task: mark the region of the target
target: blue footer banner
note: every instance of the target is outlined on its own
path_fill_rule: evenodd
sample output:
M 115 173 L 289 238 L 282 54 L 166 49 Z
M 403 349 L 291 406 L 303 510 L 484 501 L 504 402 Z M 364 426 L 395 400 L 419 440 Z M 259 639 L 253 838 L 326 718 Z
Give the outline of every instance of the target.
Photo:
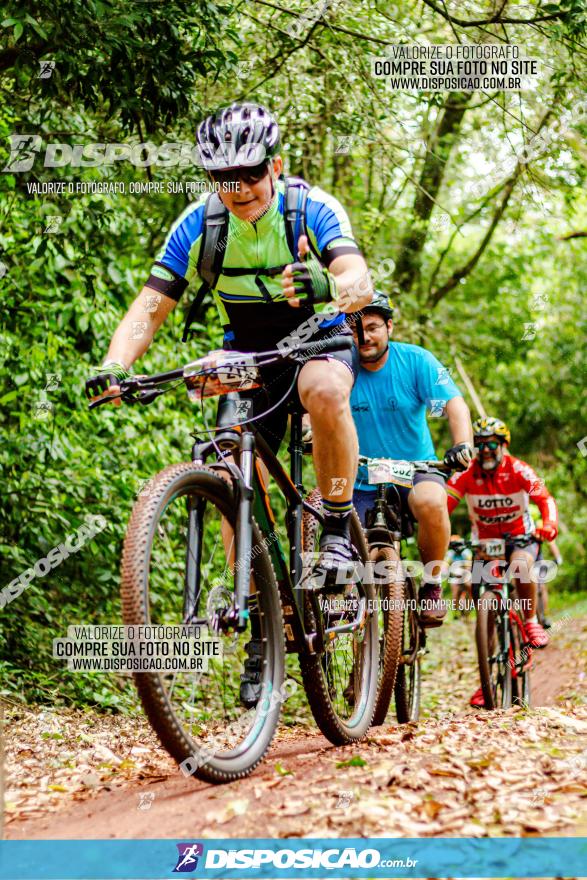
M 0 841 L 0 880 L 118 880 L 148 880 L 188 874 L 198 878 L 389 878 L 570 878 L 587 877 L 587 838 L 503 838 L 471 839 L 463 838 L 417 839 L 400 838 L 294 839 L 96 840 Z

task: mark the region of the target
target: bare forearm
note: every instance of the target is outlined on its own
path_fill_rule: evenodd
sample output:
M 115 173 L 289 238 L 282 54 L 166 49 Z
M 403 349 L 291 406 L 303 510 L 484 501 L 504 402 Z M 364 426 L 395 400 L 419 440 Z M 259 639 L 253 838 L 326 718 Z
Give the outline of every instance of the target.
M 366 264 L 363 258 L 357 255 L 347 255 L 336 259 L 332 264 L 330 271 L 334 275 L 338 291 L 338 297 L 337 304 L 341 311 L 348 313 L 359 311 L 371 302 L 373 294 L 373 284 Z
M 469 408 L 462 397 L 456 397 L 447 402 L 447 415 L 451 436 L 454 444 L 465 443 L 473 443 L 473 435 Z
M 357 276 L 354 272 L 349 272 L 340 277 L 340 281 L 337 277 L 337 285 L 339 288 L 339 304 L 342 311 L 349 313 L 359 311 L 371 303 L 373 295 L 373 288 L 369 273 Z
M 127 369 L 146 352 L 152 341 L 155 333 L 176 304 L 173 300 L 147 288 L 143 288 L 118 326 L 112 338 L 107 355 L 108 359 L 123 364 Z

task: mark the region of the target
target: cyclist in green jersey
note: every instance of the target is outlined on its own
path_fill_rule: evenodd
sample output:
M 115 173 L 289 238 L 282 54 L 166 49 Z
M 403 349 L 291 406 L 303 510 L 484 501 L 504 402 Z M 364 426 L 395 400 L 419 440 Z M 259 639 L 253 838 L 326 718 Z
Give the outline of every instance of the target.
M 290 247 L 286 222 L 286 188 L 277 122 L 266 108 L 250 103 L 232 105 L 205 119 L 199 127 L 197 138 L 201 161 L 219 191 L 192 203 L 174 224 L 145 284 L 115 332 L 106 359 L 85 384 L 89 398 L 116 395 L 132 364 L 146 352 L 155 334 L 187 288 L 209 286 L 225 331 L 224 347 L 244 351 L 275 349 L 285 339 L 317 339 L 351 332 L 345 325 L 345 314 L 359 310 L 372 300 L 372 286 L 365 261 L 355 241 L 347 214 L 337 200 L 317 187 L 297 182 L 306 189 L 304 211 L 300 215 L 299 233 Z M 318 353 L 301 368 L 295 393 L 311 417 L 313 431 L 313 454 L 317 480 L 324 502 L 325 521 L 317 567 L 326 573 L 326 584 L 334 584 L 338 570 L 351 560 L 349 523 L 359 447 L 348 400 L 358 367 L 356 350 L 324 355 Z M 216 195 L 215 210 L 227 214 L 222 263 L 212 280 L 202 267 L 202 243 L 208 229 L 207 211 Z M 282 399 L 292 381 L 289 368 L 276 374 L 267 371 L 263 393 L 250 392 L 256 415 Z M 287 426 L 287 402 L 257 425 L 274 450 L 279 447 Z M 133 332 L 138 323 L 144 332 Z

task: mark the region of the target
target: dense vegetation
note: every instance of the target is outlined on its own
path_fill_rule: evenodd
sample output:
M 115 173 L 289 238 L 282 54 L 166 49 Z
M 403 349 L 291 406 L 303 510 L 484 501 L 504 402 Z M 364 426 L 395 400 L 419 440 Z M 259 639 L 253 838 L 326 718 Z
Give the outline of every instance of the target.
M 512 452 L 534 464 L 558 500 L 562 523 L 561 548 L 566 561 L 560 587 L 575 592 L 584 586 L 587 458 L 577 446 L 585 435 L 585 318 L 587 199 L 585 193 L 587 112 L 581 111 L 586 81 L 586 17 L 582 0 L 518 5 L 486 2 L 351 2 L 323 4 L 322 14 L 306 14 L 314 6 L 174 0 L 164 4 L 122 0 L 23 0 L 17 11 L 3 12 L 0 21 L 0 163 L 7 164 L 11 133 L 39 134 L 47 144 L 193 141 L 195 126 L 205 113 L 234 99 L 257 98 L 273 108 L 282 125 L 286 168 L 335 193 L 351 214 L 355 232 L 373 270 L 396 266 L 382 282 L 399 307 L 395 338 L 427 345 L 457 375 L 454 358 L 461 358 L 488 411 L 507 419 L 513 434 Z M 109 707 L 125 705 L 129 692 L 105 676 L 64 676 L 51 657 L 51 639 L 73 622 L 118 621 L 117 568 L 124 526 L 138 490 L 152 472 L 189 454 L 191 429 L 203 419 L 181 392 L 163 398 L 149 409 L 87 410 L 82 388 L 89 368 L 101 360 L 117 322 L 143 282 L 168 227 L 188 201 L 186 195 L 32 195 L 28 185 L 57 180 L 197 180 L 199 168 L 137 168 L 126 162 L 99 168 L 43 168 L 39 158 L 30 171 L 0 173 L 0 328 L 2 439 L 0 454 L 3 495 L 0 528 L 3 586 L 79 527 L 87 513 L 103 514 L 109 527 L 2 610 L 0 665 L 3 692 L 38 700 L 64 699 Z M 523 92 L 471 93 L 393 92 L 371 74 L 370 55 L 384 55 L 387 45 L 416 42 L 511 42 L 542 62 L 536 86 Z M 173 367 L 218 343 L 216 316 L 210 308 L 190 347 L 180 346 L 182 310 L 178 308 L 141 364 L 145 372 Z M 446 425 L 433 422 L 440 449 L 447 439 Z M 40 62 L 55 62 L 50 76 L 40 76 Z

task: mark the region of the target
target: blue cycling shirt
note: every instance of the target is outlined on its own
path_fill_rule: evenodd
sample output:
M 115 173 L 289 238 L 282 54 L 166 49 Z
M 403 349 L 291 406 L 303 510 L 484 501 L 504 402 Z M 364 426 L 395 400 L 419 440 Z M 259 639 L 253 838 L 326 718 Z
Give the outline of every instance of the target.
M 351 407 L 358 434 L 360 454 L 370 457 L 383 457 L 406 460 L 437 459 L 426 417 L 427 409 L 433 415 L 444 415 L 446 402 L 462 394 L 450 377 L 449 372 L 432 354 L 420 346 L 395 342 L 391 342 L 386 363 L 380 370 L 370 371 L 361 367 L 351 394 Z M 376 486 L 368 484 L 366 466 L 360 466 L 355 489 L 376 491 Z

